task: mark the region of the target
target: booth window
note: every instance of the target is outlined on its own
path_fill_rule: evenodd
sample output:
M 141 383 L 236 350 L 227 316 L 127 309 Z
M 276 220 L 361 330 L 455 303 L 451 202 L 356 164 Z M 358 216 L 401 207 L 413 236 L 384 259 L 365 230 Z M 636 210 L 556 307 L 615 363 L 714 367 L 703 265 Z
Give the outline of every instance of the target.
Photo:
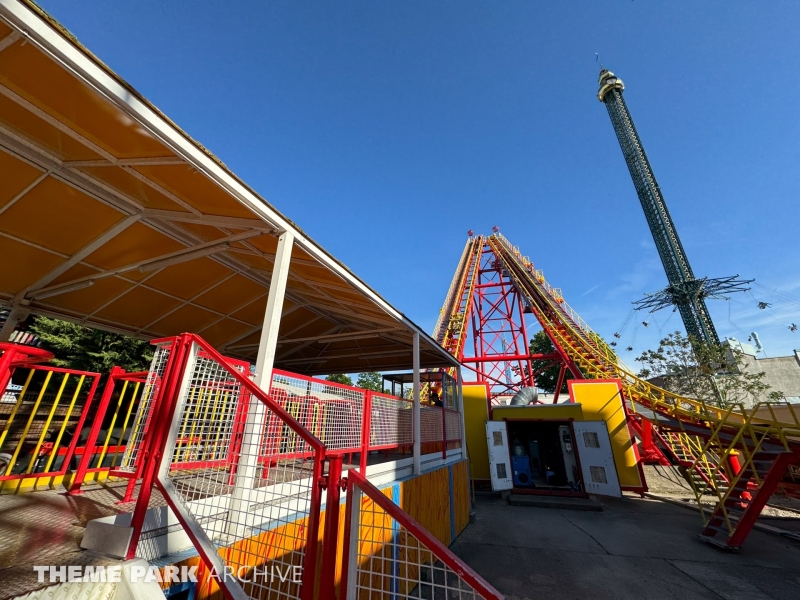
M 596 466 L 591 466 L 590 468 L 591 478 L 593 482 L 605 484 L 608 483 L 605 468 Z
M 593 432 L 588 432 L 583 432 L 584 445 L 588 448 L 600 448 L 599 439 L 597 433 Z

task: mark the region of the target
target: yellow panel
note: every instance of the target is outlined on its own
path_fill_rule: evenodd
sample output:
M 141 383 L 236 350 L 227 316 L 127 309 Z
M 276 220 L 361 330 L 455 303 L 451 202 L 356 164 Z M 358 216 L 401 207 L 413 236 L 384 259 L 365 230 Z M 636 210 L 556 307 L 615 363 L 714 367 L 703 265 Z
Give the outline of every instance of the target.
M 470 486 L 469 476 L 467 466 L 469 461 L 463 460 L 452 465 L 453 489 L 452 489 L 455 524 L 456 537 L 464 530 L 469 523 L 471 509 Z
M 241 323 L 241 322 L 226 318 L 199 332 L 200 336 L 214 346 L 218 347 L 227 342 L 252 329 L 252 326 Z
M 0 263 L 0 290 L 7 293 L 15 294 L 36 281 L 63 261 L 61 257 L 9 239 L 0 235 L 0 256 L 5 257 Z
M 490 479 L 490 472 L 486 431 L 486 423 L 489 418 L 488 411 L 487 386 L 482 384 L 463 384 L 464 415 L 467 449 L 470 466 L 470 474 L 473 479 Z
M 227 236 L 237 234 L 243 231 L 242 229 L 228 228 L 229 233 L 222 232 L 218 227 L 196 223 L 179 223 L 179 227 L 196 235 L 205 241 L 210 241 L 220 239 Z M 235 242 L 230 245 L 233 247 L 245 248 L 241 242 Z M 237 256 L 241 256 L 239 253 Z
M 95 284 L 90 287 L 47 298 L 37 304 L 67 309 L 81 313 L 88 314 L 96 310 L 108 301 L 122 293 L 135 284 L 116 277 L 110 277 L 97 280 Z
M 172 154 L 164 145 L 97 92 L 74 77 L 66 70 L 43 54 L 34 44 L 24 44 L 16 43 L 0 53 L 0 81 L 24 98 L 101 147 L 120 158 L 151 157 L 168 156 Z
M 99 267 L 103 269 L 110 269 L 122 267 L 132 263 L 150 259 L 186 248 L 186 246 L 171 239 L 142 223 L 134 223 L 111 240 L 86 258 L 85 262 Z M 128 274 L 135 278 L 137 274 L 133 273 Z
M 193 333 L 198 332 L 220 318 L 218 315 L 204 309 L 190 305 L 186 305 L 171 313 L 151 326 L 149 329 L 163 336 L 174 335 L 186 332 Z
M 136 327 L 143 327 L 164 313 L 178 305 L 179 301 L 154 291 L 140 287 L 136 287 L 114 302 L 97 313 L 100 318 Z
M 275 255 L 277 247 L 278 238 L 270 235 L 267 235 L 249 240 L 251 244 L 263 252 L 270 255 Z M 295 245 L 292 250 L 292 257 L 296 259 L 298 258 L 298 247 Z M 297 265 L 293 264 L 294 268 Z
M 0 96 L 0 120 L 12 129 L 22 134 L 62 160 L 95 160 L 102 157 L 82 144 L 4 96 Z
M 61 275 L 48 284 L 50 286 L 69 282 L 100 272 L 96 268 L 79 263 L 71 267 Z
M 236 345 L 245 345 L 254 344 L 253 348 L 249 349 L 237 350 L 237 352 L 245 354 L 251 353 L 255 353 L 257 349 L 257 345 L 260 339 L 260 332 L 261 331 L 257 330 L 247 336 L 236 342 Z
M 259 298 L 231 315 L 236 318 L 255 325 L 263 324 L 266 307 L 267 298 Z
M 449 476 L 447 467 L 407 480 L 403 484 L 401 498 L 401 507 L 413 517 L 425 528 L 444 544 L 449 545 L 451 541 L 449 489 Z
M 52 177 L 48 177 L 27 193 L 0 216 L 0 229 L 31 242 L 68 255 L 72 254 L 96 238 L 123 218 L 121 213 L 80 192 L 74 188 Z
M 643 484 L 633 439 L 629 430 L 622 400 L 621 382 L 614 380 L 603 381 L 599 380 L 568 380 L 570 396 L 576 403 L 580 403 L 583 410 L 584 420 L 601 420 L 606 421 L 620 483 L 623 488 L 642 488 Z
M 186 209 L 119 167 L 85 167 L 80 170 L 118 190 L 126 194 L 137 201 L 146 208 L 170 210 L 187 213 Z
M 42 171 L 32 166 L 5 152 L 0 151 L 0 174 L 2 174 L 2 186 L 0 186 L 0 208 L 4 206 L 38 178 L 42 175 Z
M 492 409 L 492 419 L 495 421 L 501 421 L 505 419 L 530 419 L 553 420 L 566 420 L 573 419 L 578 421 L 587 419 L 581 405 L 572 403 L 566 403 L 553 405 L 541 404 L 529 406 L 497 406 Z
M 267 292 L 269 289 L 241 275 L 237 274 L 221 284 L 197 297 L 194 302 L 200 305 L 226 314 L 248 303 Z
M 230 269 L 207 257 L 202 257 L 166 268 L 160 271 L 147 280 L 147 285 L 165 292 L 188 300 L 216 283 L 231 273 Z
M 186 165 L 160 165 L 156 166 L 140 166 L 135 169 L 206 214 L 215 215 L 253 218 L 253 213 L 232 197 L 203 174 Z
M 248 266 L 261 271 L 268 275 L 272 273 L 273 263 L 269 260 L 263 257 L 252 254 L 236 252 L 234 255 L 238 260 Z M 256 240 L 261 238 L 252 238 Z M 260 236 L 263 237 L 270 237 L 268 236 Z

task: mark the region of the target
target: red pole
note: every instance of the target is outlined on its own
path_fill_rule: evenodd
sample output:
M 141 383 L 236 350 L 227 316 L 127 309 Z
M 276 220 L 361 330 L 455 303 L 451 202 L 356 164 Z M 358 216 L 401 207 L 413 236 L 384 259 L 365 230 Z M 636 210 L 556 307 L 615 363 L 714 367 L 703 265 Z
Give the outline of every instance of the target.
M 88 438 L 84 445 L 84 450 L 73 480 L 67 493 L 70 495 L 77 495 L 83 493 L 81 487 L 84 481 L 92 457 L 94 453 L 96 441 L 100 431 L 116 382 L 116 378 L 124 374 L 125 370 L 115 365 L 111 370 L 97 410 L 94 417 Z M 89 401 L 84 409 L 86 414 L 91 407 Z M 76 441 L 80 433 L 80 426 L 76 432 Z
M 191 343 L 191 339 L 187 339 L 183 336 L 179 336 L 172 348 L 173 354 L 170 358 L 169 373 L 163 389 L 157 413 L 152 414 L 148 435 L 139 459 L 144 467 L 141 486 L 132 518 L 131 525 L 133 529 L 126 559 L 130 560 L 134 558 L 144 522 L 152 490 L 153 481 L 161 459 L 165 438 L 169 429 L 177 399 L 178 388 L 186 365 L 187 346 Z
M 728 460 L 733 476 L 739 475 L 741 471 L 741 466 L 740 462 L 738 458 L 738 454 L 731 452 L 728 457 Z
M 651 452 L 651 448 L 653 444 L 652 437 L 652 426 L 649 420 L 643 418 L 641 421 L 642 445 L 643 453 L 648 454 Z
M 325 525 L 323 540 L 322 566 L 320 584 L 320 600 L 333 600 L 335 596 L 335 573 L 338 544 L 340 488 L 342 468 L 342 455 L 328 455 L 329 465 L 327 479 Z
M 11 365 L 14 358 L 18 352 L 15 348 L 7 347 L 0 359 L 0 396 L 5 393 L 6 390 L 11 379 L 12 373 Z
M 365 399 L 364 410 L 362 417 L 362 431 L 361 450 L 359 468 L 359 472 L 366 476 L 367 463 L 371 436 L 372 392 L 367 390 Z
M 736 548 L 742 545 L 752 527 L 780 481 L 789 464 L 796 458 L 792 453 L 788 452 L 778 455 L 763 480 L 761 486 L 756 492 L 749 505 L 741 517 L 733 533 L 727 541 L 727 545 Z
M 151 429 L 154 427 L 154 416 L 159 414 L 159 408 L 161 405 L 166 382 L 168 375 L 171 358 L 169 358 L 167 366 L 161 378 L 161 382 L 158 387 L 154 392 L 150 401 L 153 405 L 149 412 L 151 417 L 141 426 L 144 428 L 142 436 L 140 457 L 147 447 Z M 137 458 L 135 471 L 133 475 L 129 480 L 123 498 L 116 504 L 124 504 L 132 501 L 137 481 L 141 480 L 146 466 L 145 462 Z M 171 354 L 177 347 L 178 337 L 176 335 L 169 347 Z M 154 340 L 150 343 L 154 344 L 164 340 Z M 144 399 L 144 392 L 140 401 Z
M 240 401 L 235 414 L 232 432 L 232 445 L 228 452 L 228 456 L 227 460 L 229 467 L 229 485 L 233 485 L 239 462 L 244 429 L 246 425 L 246 417 L 248 413 L 250 399 L 250 395 L 245 389 L 240 388 L 239 396 Z M 269 435 L 271 416 L 269 413 L 265 420 L 264 426 L 266 440 L 270 439 Z M 268 460 L 264 467 L 265 471 L 271 467 L 269 460 L 272 454 L 272 448 L 268 448 L 266 455 Z

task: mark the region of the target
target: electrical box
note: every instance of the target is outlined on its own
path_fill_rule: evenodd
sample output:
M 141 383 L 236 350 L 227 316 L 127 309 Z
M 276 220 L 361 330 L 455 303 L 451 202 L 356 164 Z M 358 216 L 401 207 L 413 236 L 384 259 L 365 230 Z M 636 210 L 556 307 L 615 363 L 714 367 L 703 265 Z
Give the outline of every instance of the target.
M 512 456 L 513 483 L 517 487 L 532 487 L 530 461 L 528 456 Z

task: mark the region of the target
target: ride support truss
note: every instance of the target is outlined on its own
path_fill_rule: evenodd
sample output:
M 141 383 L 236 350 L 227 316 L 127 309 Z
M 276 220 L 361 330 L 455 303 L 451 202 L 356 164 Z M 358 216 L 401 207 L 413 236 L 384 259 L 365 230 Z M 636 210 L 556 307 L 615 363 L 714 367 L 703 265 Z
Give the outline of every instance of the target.
M 565 301 L 559 290 L 548 285 L 540 271 L 535 270 L 532 263 L 498 233 L 487 238 L 487 242 L 516 289 L 557 348 L 588 379 L 618 379 L 622 383 L 625 404 L 632 418 L 654 427 L 666 447 L 697 476 L 689 479 L 700 507 L 710 499 L 716 499 L 716 504 L 710 516 L 701 510 L 705 524 L 701 537 L 713 544 L 735 549 L 741 546 L 760 512 L 789 469 L 800 465 L 800 412 L 789 403 L 759 403 L 749 409 L 740 404 L 732 404 L 724 408 L 673 393 L 638 377 L 622 363 L 609 345 L 585 323 Z

